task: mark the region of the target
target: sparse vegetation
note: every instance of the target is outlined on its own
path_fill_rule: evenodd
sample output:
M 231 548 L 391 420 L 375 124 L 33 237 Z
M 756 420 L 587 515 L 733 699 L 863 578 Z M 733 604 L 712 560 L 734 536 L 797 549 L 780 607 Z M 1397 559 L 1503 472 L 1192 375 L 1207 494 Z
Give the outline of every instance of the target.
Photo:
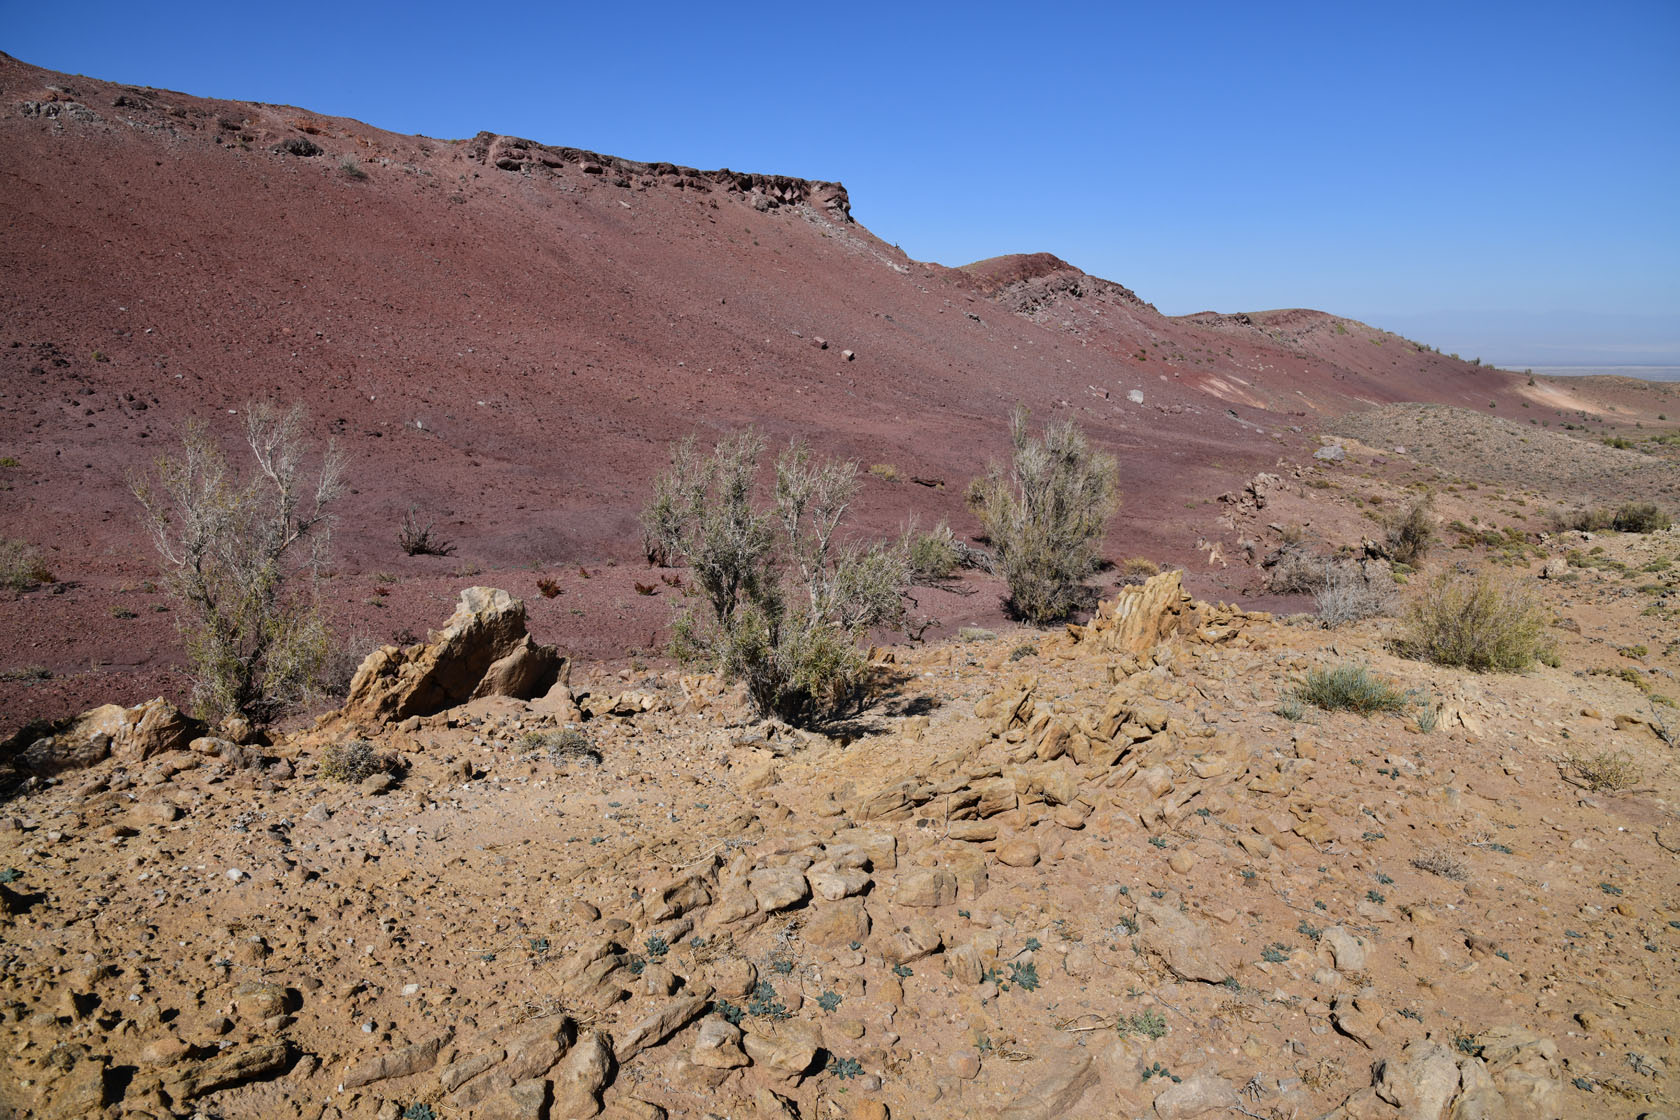
M 346 156 L 340 162 L 339 167 L 341 172 L 348 178 L 359 181 L 366 180 L 369 176 L 353 156 Z
M 903 475 L 895 465 L 888 463 L 875 463 L 870 466 L 868 472 L 872 476 L 886 483 L 898 483 L 903 481 Z
M 1084 581 L 1097 567 L 1099 543 L 1118 504 L 1116 463 L 1111 456 L 1092 449 L 1083 434 L 1070 422 L 1049 426 L 1039 438 L 1028 434 L 1026 409 L 1016 409 L 1011 424 L 1012 455 L 1008 466 L 994 461 L 986 475 L 971 482 L 967 499 L 996 549 L 1010 593 L 1008 605 L 1020 618 L 1042 624 L 1066 617 L 1085 601 Z
M 1384 565 L 1366 566 L 1351 562 L 1326 563 L 1323 585 L 1314 598 L 1318 615 L 1324 626 L 1334 628 L 1347 623 L 1384 615 L 1391 611 L 1394 598 L 1394 584 Z
M 434 523 L 420 524 L 415 507 L 411 506 L 398 532 L 398 544 L 408 556 L 424 555 L 437 556 L 448 556 L 454 553 L 455 545 L 436 534 Z
M 1342 664 L 1329 669 L 1310 670 L 1296 687 L 1295 696 L 1300 701 L 1328 711 L 1343 710 L 1352 711 L 1364 716 L 1383 711 L 1402 712 L 1408 705 L 1408 696 L 1393 684 L 1373 674 L 1364 665 Z
M 17 591 L 22 591 L 53 580 L 53 575 L 39 550 L 25 541 L 9 538 L 0 538 L 0 584 Z
M 357 784 L 374 775 L 382 773 L 395 774 L 400 771 L 400 763 L 394 755 L 377 752 L 367 740 L 354 739 L 330 744 L 323 750 L 318 765 L 318 775 L 324 779 L 349 784 Z
M 540 752 L 557 765 L 573 760 L 601 763 L 602 755 L 588 735 L 578 728 L 567 726 L 556 730 L 529 732 L 522 737 L 521 745 L 527 752 Z
M 1444 572 L 1425 584 L 1408 604 L 1397 646 L 1403 654 L 1442 665 L 1468 668 L 1477 671 L 1518 671 L 1537 661 L 1556 660 L 1546 632 L 1546 614 L 1538 602 L 1526 591 L 1496 582 L 1486 571 L 1463 574 Z
M 1571 752 L 1561 761 L 1565 778 L 1591 791 L 1608 793 L 1636 787 L 1644 775 L 1627 753 L 1602 751 L 1589 755 Z
M 904 546 L 911 577 L 918 583 L 937 583 L 951 578 L 961 564 L 962 556 L 955 535 L 948 524 L 942 521 L 931 532 L 919 533 L 912 528 L 906 532 Z
M 1431 848 L 1410 861 L 1412 866 L 1420 870 L 1454 881 L 1464 881 L 1468 879 L 1468 871 L 1463 862 L 1451 853 L 1442 848 Z
M 1610 526 L 1620 532 L 1646 534 L 1668 529 L 1672 524 L 1672 517 L 1655 504 L 1648 502 L 1637 502 L 1623 505 L 1616 511 Z
M 168 589 L 187 609 L 178 614 L 194 675 L 193 699 L 201 713 L 214 718 L 241 716 L 261 725 L 316 693 L 332 642 L 318 608 L 317 581 L 329 549 L 332 521 L 329 510 L 342 491 L 342 459 L 330 442 L 311 475 L 303 466 L 309 450 L 301 407 L 282 413 L 264 402 L 245 408 L 245 437 L 257 471 L 247 480 L 233 470 L 202 424 L 189 424 L 180 457 L 159 459 L 151 476 L 133 479 L 132 488 L 143 509 L 145 525 L 161 558 Z
M 703 458 L 690 438 L 673 448 L 671 470 L 657 479 L 653 502 L 643 514 L 643 524 L 661 553 L 688 561 L 711 610 L 705 619 L 684 608 L 673 622 L 672 651 L 682 658 L 710 661 L 731 678 L 744 681 L 758 713 L 800 724 L 819 722 L 859 708 L 866 696 L 870 670 L 857 645 L 872 627 L 895 624 L 903 615 L 902 594 L 910 575 L 902 546 L 843 544 L 836 536 L 858 487 L 856 462 L 817 461 L 803 444 L 791 444 L 775 464 L 774 509 L 756 509 L 752 497 L 764 443 L 755 431 L 727 437 Z
M 1413 566 L 1431 550 L 1435 537 L 1435 526 L 1431 499 L 1427 494 L 1414 500 L 1403 513 L 1389 519 L 1385 524 L 1385 541 L 1388 558 L 1398 563 Z

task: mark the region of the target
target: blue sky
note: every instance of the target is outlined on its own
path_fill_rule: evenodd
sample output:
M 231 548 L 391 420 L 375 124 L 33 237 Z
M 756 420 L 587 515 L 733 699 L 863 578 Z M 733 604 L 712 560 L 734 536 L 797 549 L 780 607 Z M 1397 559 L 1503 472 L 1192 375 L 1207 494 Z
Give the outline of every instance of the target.
M 1168 313 L 1310 305 L 1412 333 L 1422 323 L 1442 348 L 1523 365 L 1577 349 L 1680 365 L 1680 5 L 1671 0 L 1621 3 L 1197 4 L 636 4 L 137 4 L 0 2 L 0 49 L 46 67 L 210 96 L 292 103 L 400 131 L 450 137 L 488 129 L 635 158 L 843 180 L 859 220 L 915 257 L 951 264 L 1008 252 L 1046 250 L 1134 289 Z M 1547 342 L 1525 353 L 1524 332 L 1544 324 Z

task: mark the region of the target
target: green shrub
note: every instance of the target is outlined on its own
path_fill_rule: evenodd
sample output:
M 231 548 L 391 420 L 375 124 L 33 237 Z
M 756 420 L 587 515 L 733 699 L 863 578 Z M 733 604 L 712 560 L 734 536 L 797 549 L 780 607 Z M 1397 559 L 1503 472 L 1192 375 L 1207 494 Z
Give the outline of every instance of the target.
M 1112 457 L 1092 449 L 1082 433 L 1070 422 L 1049 426 L 1038 439 L 1028 435 L 1026 409 L 1017 408 L 1011 422 L 1012 459 L 1007 465 L 993 461 L 986 475 L 970 483 L 968 500 L 996 549 L 1010 593 L 1008 605 L 1018 617 L 1040 624 L 1066 617 L 1084 601 L 1084 581 L 1097 567 L 1099 545 L 1118 503 L 1116 463 Z
M 951 578 L 962 564 L 963 554 L 953 532 L 947 523 L 941 521 L 930 533 L 916 533 L 913 528 L 907 531 L 904 544 L 909 570 L 913 579 L 921 584 L 937 583 Z
M 39 550 L 25 541 L 9 538 L 0 538 L 0 585 L 19 591 L 52 581 L 53 575 Z
M 869 670 L 858 644 L 872 627 L 896 624 L 903 616 L 902 592 L 910 577 L 903 546 L 843 544 L 836 535 L 858 486 L 856 462 L 817 462 L 803 444 L 793 443 L 776 461 L 773 509 L 759 510 L 752 501 L 764 441 L 752 431 L 726 437 L 704 458 L 687 439 L 673 448 L 672 469 L 656 481 L 654 499 L 642 517 L 650 542 L 667 556 L 687 560 L 711 610 L 706 618 L 682 609 L 673 621 L 672 649 L 679 657 L 709 661 L 730 678 L 743 681 L 758 713 L 798 724 L 814 723 L 858 709 L 866 698 Z
M 1623 504 L 1616 512 L 1612 520 L 1611 527 L 1620 532 L 1644 534 L 1664 530 L 1672 526 L 1672 517 L 1653 503 L 1646 502 Z
M 1498 583 L 1484 571 L 1459 575 L 1446 571 L 1425 584 L 1408 605 L 1397 645 L 1402 654 L 1442 665 L 1468 668 L 1478 671 L 1517 671 L 1536 661 L 1556 661 L 1546 633 L 1547 618 L 1540 604 L 1525 591 Z
M 1574 510 L 1558 510 L 1553 517 L 1553 531 L 1601 532 L 1611 528 L 1614 520 L 1614 514 L 1605 508 L 1579 508 Z
M 1298 700 L 1327 711 L 1340 710 L 1352 711 L 1364 716 L 1383 711 L 1403 711 L 1408 703 L 1407 695 L 1391 683 L 1373 674 L 1364 666 L 1345 664 L 1329 669 L 1312 670 L 1299 682 L 1294 694 Z
M 177 614 L 192 665 L 194 702 L 200 713 L 215 720 L 241 716 L 261 725 L 319 692 L 319 679 L 332 649 L 329 634 L 319 612 L 315 578 L 327 556 L 332 520 L 327 510 L 342 491 L 342 459 L 330 443 L 312 475 L 303 470 L 309 447 L 303 435 L 304 415 L 298 406 L 283 414 L 263 402 L 245 408 L 245 439 L 257 466 L 251 478 L 243 478 L 231 467 L 202 424 L 189 424 L 180 458 L 159 458 L 152 475 L 131 480 L 163 567 L 168 589 L 187 608 Z

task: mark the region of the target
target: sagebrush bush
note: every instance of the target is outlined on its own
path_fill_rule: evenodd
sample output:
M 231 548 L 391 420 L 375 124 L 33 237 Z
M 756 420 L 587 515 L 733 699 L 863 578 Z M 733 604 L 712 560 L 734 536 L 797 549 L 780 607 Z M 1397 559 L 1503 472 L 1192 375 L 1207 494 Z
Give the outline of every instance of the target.
M 817 461 L 803 444 L 793 443 L 776 461 L 773 507 L 759 510 L 752 501 L 764 442 L 754 431 L 726 437 L 704 458 L 687 439 L 673 449 L 671 470 L 656 481 L 654 499 L 642 517 L 649 540 L 671 558 L 687 560 L 711 610 L 708 618 L 683 609 L 673 621 L 672 649 L 679 657 L 708 660 L 730 678 L 743 681 L 758 712 L 797 724 L 816 723 L 858 709 L 866 696 L 870 670 L 858 644 L 873 627 L 896 624 L 903 616 L 902 593 L 910 578 L 903 544 L 845 544 L 837 534 L 859 485 L 856 462 Z
M 1083 603 L 1087 595 L 1084 582 L 1097 568 L 1099 544 L 1118 505 L 1117 471 L 1114 457 L 1095 450 L 1071 422 L 1048 426 L 1037 439 L 1028 433 L 1026 409 L 1017 408 L 1011 422 L 1012 457 L 1007 465 L 993 461 L 986 475 L 970 483 L 968 499 L 997 552 L 1010 593 L 1008 605 L 1018 617 L 1040 624 L 1066 617 Z
M 1324 588 L 1327 576 L 1327 561 L 1296 543 L 1288 543 L 1275 551 L 1261 563 L 1266 573 L 1265 586 L 1267 591 L 1274 594 L 1315 594 Z
M 245 408 L 245 438 L 257 469 L 246 479 L 231 467 L 202 424 L 188 424 L 181 457 L 159 459 L 151 476 L 133 478 L 131 486 L 144 511 L 144 522 L 161 559 L 168 588 L 186 609 L 176 613 L 192 665 L 194 706 L 208 719 L 243 717 L 261 725 L 316 693 L 331 650 L 330 636 L 318 608 L 316 578 L 327 556 L 332 522 L 328 509 L 342 492 L 342 459 L 330 443 L 312 473 L 303 468 L 309 449 L 301 407 L 281 413 L 263 402 Z
M 1643 776 L 1641 770 L 1626 753 L 1601 751 L 1595 754 L 1569 753 L 1563 761 L 1563 766 L 1576 783 L 1594 792 L 1612 792 L 1637 786 Z
M 1672 518 L 1654 503 L 1643 502 L 1623 504 L 1616 512 L 1612 520 L 1612 526 L 1616 531 L 1643 534 L 1664 530 L 1672 526 Z
M 1324 565 L 1323 585 L 1315 596 L 1315 604 L 1320 620 L 1325 626 L 1333 628 L 1351 622 L 1384 615 L 1391 611 L 1395 596 L 1394 580 L 1383 564 L 1366 566 L 1353 562 L 1331 562 Z
M 1526 591 L 1495 581 L 1488 573 L 1479 571 L 1471 573 L 1444 572 L 1427 582 L 1411 599 L 1405 611 L 1397 646 L 1403 654 L 1438 664 L 1482 671 L 1517 671 L 1535 662 L 1555 659 L 1547 632 L 1547 615 L 1538 601 Z
M 367 740 L 353 739 L 344 742 L 330 744 L 322 751 L 318 765 L 318 775 L 324 779 L 351 784 L 357 784 L 378 773 L 398 774 L 401 765 L 394 755 L 379 753 Z
M 1385 522 L 1385 541 L 1388 558 L 1397 563 L 1413 565 L 1430 551 L 1435 541 L 1435 526 L 1431 498 L 1427 494 L 1415 500 L 1403 513 L 1389 519 Z
M 8 538 L 0 538 L 0 585 L 19 591 L 26 590 L 36 585 L 53 581 L 53 576 L 40 551 L 23 540 Z
M 1355 712 L 1363 716 L 1385 711 L 1400 712 L 1408 706 L 1410 699 L 1404 691 L 1360 665 L 1344 664 L 1328 669 L 1310 670 L 1295 688 L 1294 697 L 1300 701 L 1328 711 L 1343 710 Z
M 962 564 L 963 554 L 961 547 L 949 525 L 942 521 L 932 531 L 925 533 L 916 532 L 913 526 L 906 532 L 904 546 L 910 573 L 915 581 L 923 583 L 937 583 L 951 578 Z

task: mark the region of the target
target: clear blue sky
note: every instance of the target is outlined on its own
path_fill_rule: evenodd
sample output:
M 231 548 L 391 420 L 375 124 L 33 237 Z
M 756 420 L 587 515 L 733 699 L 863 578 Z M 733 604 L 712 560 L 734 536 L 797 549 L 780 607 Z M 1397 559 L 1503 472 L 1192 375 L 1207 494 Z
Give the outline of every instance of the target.
M 1023 4 L 440 4 L 58 4 L 0 0 L 0 49 L 46 67 L 210 96 L 291 103 L 401 131 L 448 137 L 489 129 L 636 158 L 843 180 L 858 219 L 917 258 L 953 264 L 1006 252 L 1046 250 L 1134 289 L 1168 313 L 1309 305 L 1387 325 L 1429 324 L 1443 348 L 1476 353 L 1478 322 L 1543 322 L 1569 346 L 1570 314 L 1585 315 L 1583 340 L 1615 316 L 1660 359 L 1680 364 L 1680 2 L 1599 3 Z

